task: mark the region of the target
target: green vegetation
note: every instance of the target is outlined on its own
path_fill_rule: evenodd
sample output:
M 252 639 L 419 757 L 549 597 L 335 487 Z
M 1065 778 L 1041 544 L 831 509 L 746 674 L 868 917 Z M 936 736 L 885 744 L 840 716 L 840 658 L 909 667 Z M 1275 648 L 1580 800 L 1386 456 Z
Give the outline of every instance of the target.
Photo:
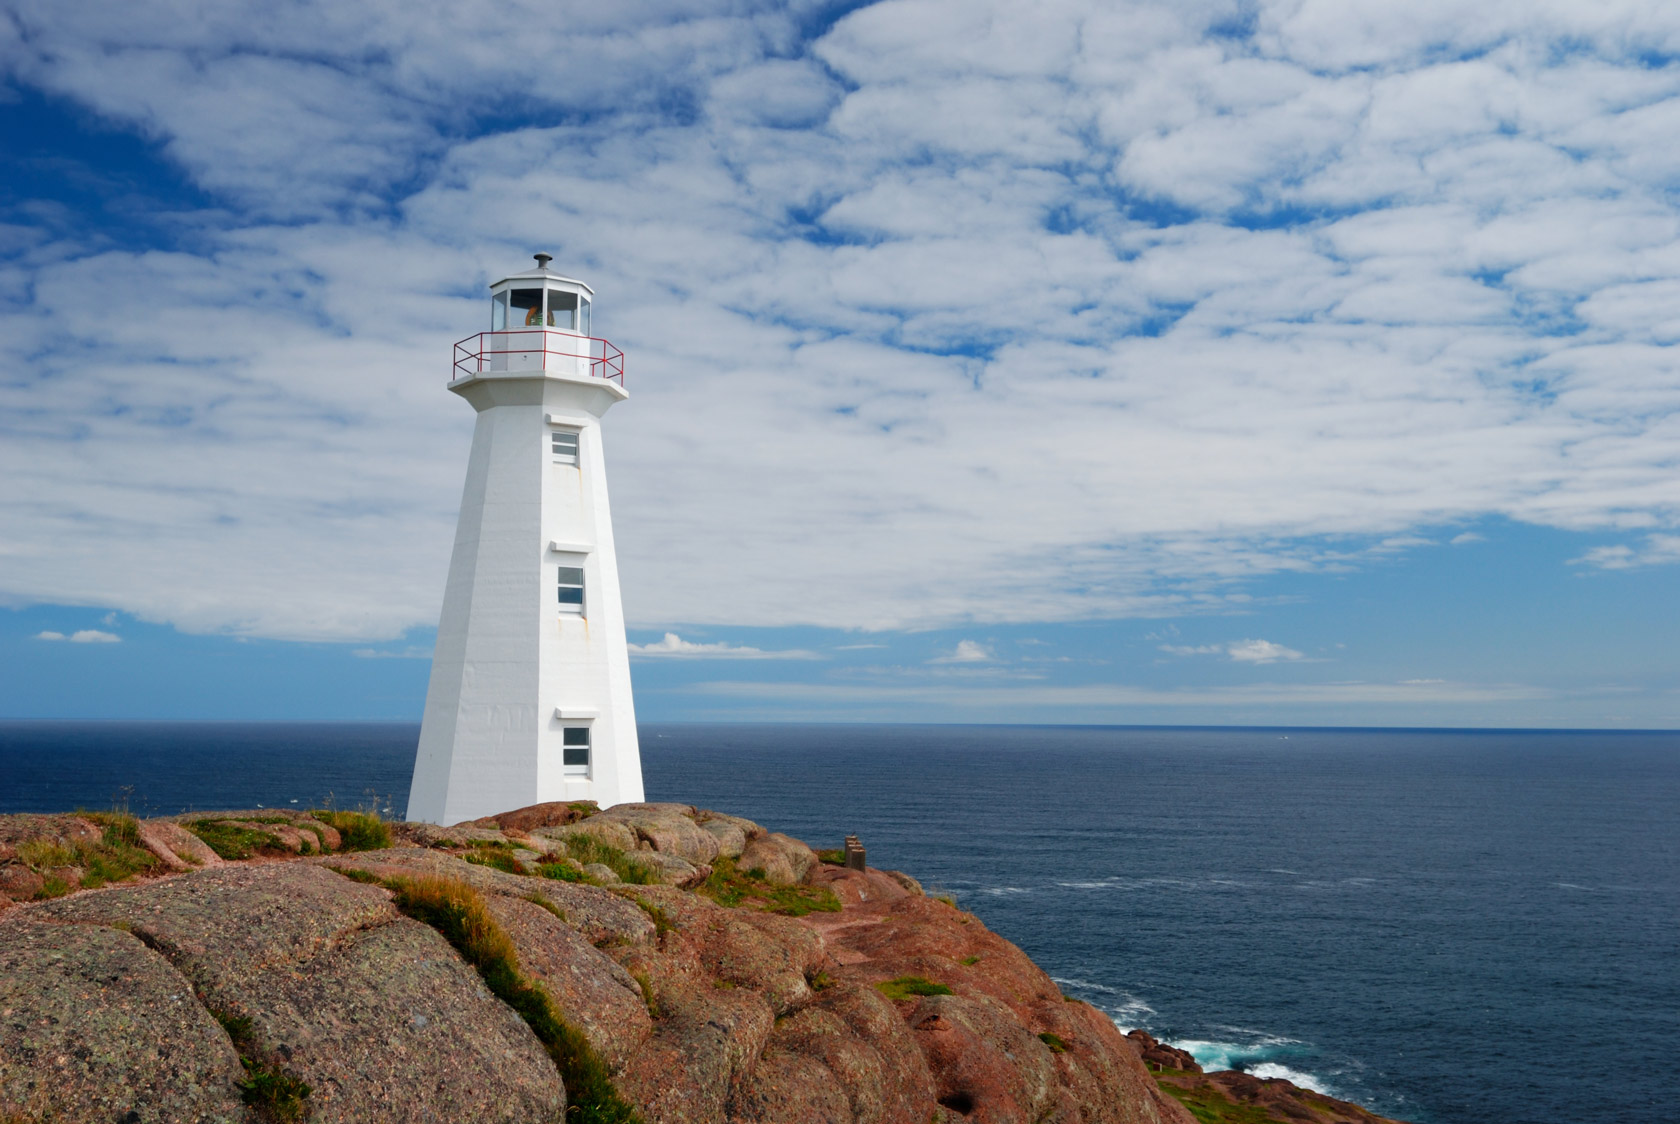
M 596 836 L 580 832 L 565 836 L 563 841 L 570 857 L 584 865 L 595 863 L 607 866 L 625 883 L 635 885 L 656 884 L 658 880 L 656 873 L 648 866 L 635 860 L 632 856 Z
M 309 814 L 338 831 L 341 839 L 340 849 L 347 851 L 378 850 L 390 847 L 392 843 L 391 831 L 388 825 L 371 812 L 337 811 L 318 809 Z
M 1275 1124 L 1276 1118 L 1260 1106 L 1239 1104 L 1226 1097 L 1221 1090 L 1209 1083 L 1190 1089 L 1165 1081 L 1158 1081 L 1159 1087 L 1182 1103 L 1200 1124 Z
M 663 1011 L 646 970 L 631 970 L 630 974 L 641 990 L 645 1005 L 651 1018 L 657 1021 L 663 1017 Z
M 336 866 L 330 866 L 333 871 L 355 882 L 366 884 L 383 885 L 383 880 L 378 876 L 364 869 Z
M 1062 1053 L 1067 1051 L 1067 1042 L 1052 1032 L 1041 1032 L 1038 1036 L 1049 1048 L 1052 1053 Z
M 761 870 L 740 871 L 732 860 L 721 856 L 714 861 L 711 875 L 695 891 L 730 909 L 745 905 L 768 911 L 796 917 L 815 912 L 839 912 L 842 904 L 832 891 L 826 888 L 800 885 L 781 887 L 769 885 Z
M 877 983 L 876 988 L 888 998 L 896 1001 L 922 996 L 953 995 L 949 986 L 917 976 L 902 976 L 891 980 Z
M 488 867 L 512 874 L 523 874 L 512 852 L 512 847 L 504 843 L 490 842 L 476 843 L 473 849 L 462 856 L 466 862 Z
M 834 986 L 837 982 L 830 974 L 823 970 L 819 970 L 807 978 L 807 982 L 813 991 L 821 992 Z
M 841 866 L 845 865 L 844 851 L 839 849 L 820 850 L 814 851 L 818 859 L 823 864 Z
M 35 894 L 36 900 L 46 900 L 63 896 L 71 891 L 72 887 L 64 880 L 53 874 L 48 874 L 43 877 L 43 887 Z
M 650 917 L 654 924 L 657 936 L 662 937 L 668 932 L 675 931 L 679 928 L 661 908 L 639 896 L 631 894 L 627 896 Z
M 561 922 L 567 922 L 566 912 L 552 902 L 537 893 L 528 894 L 522 899 L 536 905 L 548 912 Z
M 981 958 L 977 955 L 971 955 L 961 959 L 959 963 L 965 966 L 971 966 L 977 963 Z
M 538 864 L 537 871 L 541 877 L 568 882 L 589 882 L 587 875 L 581 870 L 567 863 L 561 862 L 547 862 Z
M 232 821 L 209 819 L 199 819 L 182 824 L 186 829 L 196 835 L 224 860 L 236 861 L 247 859 L 258 853 L 291 854 L 290 850 L 274 836 L 266 832 L 238 826 Z
M 234 1045 L 247 1076 L 236 1084 L 240 1088 L 242 1102 L 253 1108 L 261 1119 L 278 1124 L 290 1124 L 307 1118 L 309 1106 L 307 1100 L 311 1092 L 311 1087 L 295 1075 L 279 1067 L 271 1066 L 253 1058 L 252 1023 L 251 1018 L 214 1011 L 214 1015 Z
M 479 973 L 488 988 L 525 1020 L 554 1060 L 567 1091 L 567 1120 L 576 1124 L 639 1124 L 640 1118 L 611 1085 L 606 1068 L 580 1031 L 563 1020 L 542 987 L 522 977 L 513 943 L 492 916 L 479 895 L 469 884 L 434 877 L 417 879 L 391 879 L 386 884 L 394 891 L 396 904 L 407 915 L 434 927 Z
M 93 888 L 153 871 L 161 861 L 140 845 L 137 819 L 125 813 L 100 813 L 78 812 L 78 816 L 102 827 L 101 839 L 96 842 L 80 841 L 68 843 L 39 839 L 25 841 L 18 846 L 18 856 L 28 867 L 43 875 L 44 885 L 37 898 L 60 897 L 74 888 L 66 878 L 50 872 L 67 868 L 80 869 L 80 887 Z

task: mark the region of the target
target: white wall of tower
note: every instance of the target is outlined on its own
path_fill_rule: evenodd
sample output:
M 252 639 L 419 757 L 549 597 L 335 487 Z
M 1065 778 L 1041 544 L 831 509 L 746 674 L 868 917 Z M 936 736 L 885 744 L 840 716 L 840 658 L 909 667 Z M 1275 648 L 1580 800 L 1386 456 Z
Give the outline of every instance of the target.
M 604 806 L 644 798 L 606 476 L 601 416 L 626 394 L 603 379 L 552 370 L 486 373 L 451 384 L 478 412 L 408 809 L 408 818 L 449 824 L 547 800 L 595 799 Z M 592 734 L 589 775 L 568 777 L 562 765 L 562 729 L 585 724 Z M 584 569 L 584 613 L 562 612 L 558 596 L 559 567 Z M 557 427 L 578 431 L 578 465 L 555 462 L 549 437 Z

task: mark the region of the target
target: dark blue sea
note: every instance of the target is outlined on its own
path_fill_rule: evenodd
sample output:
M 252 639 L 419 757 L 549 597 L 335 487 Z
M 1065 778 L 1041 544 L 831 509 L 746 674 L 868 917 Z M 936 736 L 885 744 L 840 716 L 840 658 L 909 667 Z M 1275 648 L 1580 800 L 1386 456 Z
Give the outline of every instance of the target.
M 1673 1124 L 1676 1100 L 1668 1085 L 1680 1047 L 1680 734 L 1249 729 L 891 726 L 646 726 L 642 739 L 649 798 L 680 800 L 744 815 L 823 847 L 858 833 L 874 865 L 902 868 L 955 897 L 1044 965 L 1067 992 L 1195 1052 L 1205 1064 L 1279 1075 L 1418 1124 Z M 322 802 L 403 810 L 417 728 L 411 725 L 224 725 L 0 723 L 0 811 L 52 811 L 126 803 L 140 813 Z

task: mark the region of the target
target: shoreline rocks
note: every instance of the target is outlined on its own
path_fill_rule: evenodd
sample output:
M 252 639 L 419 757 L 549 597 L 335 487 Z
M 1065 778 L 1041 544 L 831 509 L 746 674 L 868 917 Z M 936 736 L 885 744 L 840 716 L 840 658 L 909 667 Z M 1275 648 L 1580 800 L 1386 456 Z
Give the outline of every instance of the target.
M 1020 950 L 947 901 L 928 898 L 910 875 L 827 863 L 802 842 L 739 818 L 675 803 L 594 807 L 550 803 L 462 825 L 385 824 L 356 814 L 264 809 L 139 821 L 119 816 L 0 816 L 0 885 L 26 901 L 0 900 L 0 1118 L 149 1121 L 641 1120 L 648 1124 L 716 1124 L 829 1121 L 857 1124 L 1194 1124 L 1180 1098 L 1218 1094 L 1283 1112 L 1298 1103 L 1270 1087 L 1180 1070 L 1210 1086 L 1166 1089 L 1142 1058 L 1189 1058 L 1157 1043 L 1125 1038 L 1101 1011 L 1065 996 Z M 60 859 L 109 876 L 47 883 Z M 457 902 L 468 913 L 427 911 L 430 900 Z

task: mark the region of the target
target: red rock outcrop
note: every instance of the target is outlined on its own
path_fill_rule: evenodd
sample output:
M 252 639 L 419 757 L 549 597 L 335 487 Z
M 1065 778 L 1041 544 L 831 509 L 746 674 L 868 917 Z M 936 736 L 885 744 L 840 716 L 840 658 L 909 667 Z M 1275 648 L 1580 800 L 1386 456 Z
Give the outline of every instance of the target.
M 1191 1124 L 1187 1110 L 1157 1087 L 1134 1048 L 1098 1010 L 1069 999 L 1018 949 L 902 874 L 823 865 L 805 844 L 743 820 L 677 804 L 615 807 L 577 820 L 573 806 L 540 806 L 492 818 L 498 827 L 394 825 L 395 847 L 343 853 L 344 834 L 304 813 L 224 813 L 135 835 L 162 857 L 127 883 L 19 905 L 0 917 L 0 1110 L 74 1119 L 256 1120 L 239 1083 L 258 1070 L 309 1086 L 302 1106 L 312 1121 L 449 1120 L 559 1120 L 566 1101 L 556 1066 L 527 1022 L 495 996 L 441 932 L 403 913 L 391 888 L 434 877 L 470 888 L 515 953 L 519 979 L 538 986 L 558 1019 L 580 1033 L 618 1091 L 647 1124 L 817 1123 L 933 1124 Z M 579 831 L 592 838 L 587 854 L 651 884 L 589 884 L 566 841 Z M 196 845 L 258 848 L 243 862 L 190 854 Z M 44 821 L 0 830 L 66 832 L 76 825 Z

